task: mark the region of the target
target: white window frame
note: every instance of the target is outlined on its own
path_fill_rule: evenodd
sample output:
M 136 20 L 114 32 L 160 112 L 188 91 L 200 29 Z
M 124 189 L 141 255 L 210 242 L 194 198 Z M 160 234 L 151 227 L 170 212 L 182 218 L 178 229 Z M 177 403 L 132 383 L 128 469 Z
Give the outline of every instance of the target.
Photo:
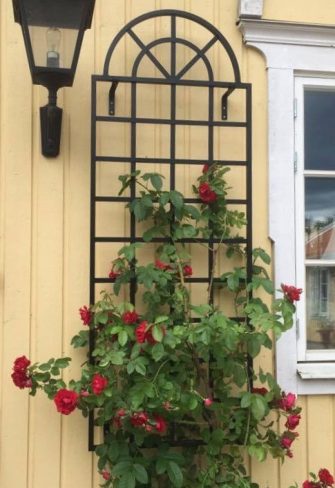
M 297 267 L 295 233 L 296 229 L 295 212 L 295 142 L 294 133 L 295 97 L 294 90 L 296 77 L 312 77 L 335 81 L 335 30 L 334 26 L 262 20 L 263 19 L 241 19 L 239 26 L 246 44 L 259 50 L 265 56 L 268 80 L 268 151 L 269 173 L 269 236 L 273 243 L 273 264 L 276 289 L 283 283 L 292 284 L 302 288 L 303 284 L 297 281 Z M 297 337 L 302 331 L 297 320 L 294 327 L 283 335 L 276 345 L 276 373 L 278 381 L 285 390 L 300 394 L 324 394 L 335 393 L 335 361 L 321 362 L 300 362 L 298 356 Z M 304 300 L 297 303 L 297 317 L 301 317 L 304 304 Z
M 295 172 L 295 201 L 296 229 L 295 235 L 296 239 L 296 270 L 297 282 L 305 289 L 305 293 L 303 293 L 297 310 L 297 319 L 300 325 L 297 336 L 297 361 L 301 363 L 306 361 L 311 363 L 317 361 L 335 361 L 335 349 L 313 350 L 307 350 L 306 346 L 307 342 L 307 330 L 305 325 L 307 321 L 307 297 L 306 264 L 322 268 L 335 266 L 335 260 L 313 259 L 305 259 L 305 176 L 324 178 L 335 178 L 335 171 L 309 170 L 305 170 L 304 139 L 304 96 L 305 90 L 309 89 L 335 91 L 335 77 L 295 76 L 295 83 L 295 159 L 296 163 Z

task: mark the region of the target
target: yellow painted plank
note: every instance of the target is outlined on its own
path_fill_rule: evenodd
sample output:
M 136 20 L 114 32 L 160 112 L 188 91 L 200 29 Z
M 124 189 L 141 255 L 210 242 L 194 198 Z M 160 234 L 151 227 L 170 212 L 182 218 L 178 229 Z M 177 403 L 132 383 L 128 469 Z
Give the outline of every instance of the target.
M 334 406 L 332 396 L 309 396 L 307 399 L 307 411 L 308 419 L 307 436 L 308 458 L 308 470 L 316 472 L 323 467 L 328 467 L 329 470 L 333 471 L 334 467 Z
M 25 487 L 28 470 L 27 460 L 28 448 L 28 423 L 29 401 L 26 394 L 14 387 L 10 377 L 13 361 L 18 356 L 24 354 L 29 357 L 30 315 L 30 279 L 31 267 L 30 258 L 31 236 L 31 131 L 30 126 L 31 90 L 30 79 L 23 44 L 19 27 L 14 25 L 11 2 L 0 2 L 0 57 L 1 61 L 0 96 L 1 103 L 0 112 L 1 145 L 0 150 L 1 204 L 1 316 L 2 322 L 0 339 L 1 353 L 0 360 L 1 364 L 0 431 L 1 436 L 0 465 L 0 485 L 4 488 L 15 486 Z M 22 66 L 21 76 L 17 76 L 17 66 Z

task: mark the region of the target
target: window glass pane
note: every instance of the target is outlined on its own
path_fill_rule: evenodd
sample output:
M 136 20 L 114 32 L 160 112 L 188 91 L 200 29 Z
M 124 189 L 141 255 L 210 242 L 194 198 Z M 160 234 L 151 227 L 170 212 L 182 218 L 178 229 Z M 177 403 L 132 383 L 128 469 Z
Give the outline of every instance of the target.
M 304 108 L 305 115 L 304 119 L 305 127 L 304 134 L 305 132 L 305 169 L 326 170 L 335 170 L 335 91 L 325 90 L 316 90 L 306 89 L 304 95 Z
M 320 349 L 335 349 L 335 267 L 314 267 L 308 266 L 306 269 L 306 292 L 307 314 L 307 349 L 311 350 Z
M 306 259 L 335 259 L 335 178 L 324 178 L 306 177 L 305 182 L 305 239 Z

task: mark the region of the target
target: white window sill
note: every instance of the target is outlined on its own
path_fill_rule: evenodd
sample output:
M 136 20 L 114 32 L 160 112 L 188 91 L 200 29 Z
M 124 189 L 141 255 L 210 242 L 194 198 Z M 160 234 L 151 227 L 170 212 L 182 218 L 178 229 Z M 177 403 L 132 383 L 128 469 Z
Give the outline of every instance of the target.
M 316 363 L 310 362 L 308 363 L 298 363 L 297 368 L 297 372 L 301 379 L 305 380 L 324 379 L 335 379 L 335 362 L 323 363 Z

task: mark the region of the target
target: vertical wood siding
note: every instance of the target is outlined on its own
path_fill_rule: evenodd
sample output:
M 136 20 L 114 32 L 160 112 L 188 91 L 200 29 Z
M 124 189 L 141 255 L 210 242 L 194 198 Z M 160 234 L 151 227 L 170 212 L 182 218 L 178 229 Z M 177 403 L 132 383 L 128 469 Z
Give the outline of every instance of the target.
M 97 0 L 92 30 L 86 32 L 73 89 L 62 89 L 59 94 L 60 105 L 64 108 L 61 153 L 58 159 L 45 159 L 40 155 L 39 107 L 47 102 L 46 89 L 32 86 L 20 29 L 14 22 L 10 0 L 0 0 L 0 255 L 1 352 L 0 361 L 1 382 L 0 397 L 0 488 L 97 488 L 101 480 L 96 472 L 94 455 L 87 451 L 87 423 L 78 412 L 64 418 L 55 412 L 54 404 L 41 395 L 33 399 L 13 386 L 10 377 L 13 358 L 25 354 L 35 361 L 74 353 L 68 343 L 80 326 L 77 309 L 88 302 L 89 286 L 90 106 L 91 74 L 102 72 L 105 55 L 114 36 L 129 20 L 143 13 L 159 8 L 173 8 L 187 10 L 204 18 L 219 28 L 231 43 L 240 65 L 243 81 L 253 83 L 254 229 L 254 244 L 271 250 L 267 239 L 266 76 L 264 61 L 259 54 L 244 47 L 236 26 L 237 0 Z M 252 461 L 249 469 L 262 488 L 287 488 L 294 479 L 302 481 L 309 471 L 324 466 L 334 469 L 334 401 L 331 396 L 299 398 L 303 409 L 303 419 L 293 461 L 289 459 L 282 468 L 278 462 L 270 460 L 261 465 Z M 267 17 L 292 19 L 335 23 L 333 0 L 318 1 L 329 8 L 327 17 L 310 2 L 283 0 L 279 2 L 265 2 Z M 143 151 L 149 150 L 159 157 L 164 157 L 164 136 L 161 128 L 156 127 L 152 133 L 143 133 Z M 199 137 L 194 128 L 184 128 L 178 136 L 178 149 L 183 157 L 191 156 L 193 146 Z M 151 102 L 147 101 L 148 93 L 144 94 L 141 108 L 145 110 L 147 103 L 153 104 L 157 117 L 166 110 L 165 94 L 156 87 Z M 181 111 L 182 117 L 197 116 L 197 105 L 186 87 L 182 94 L 184 101 Z M 127 42 L 117 57 L 117 71 L 122 73 L 129 65 L 133 47 Z M 106 274 L 116 249 L 112 247 L 99 250 L 100 275 Z M 187 190 L 194 175 L 189 168 L 184 168 L 178 176 L 178 190 Z M 140 32 L 144 40 L 165 31 L 164 21 L 155 20 L 149 29 Z M 64 379 L 78 375 L 83 358 L 76 352 L 74 362 Z M 273 356 L 269 352 L 261 357 L 262 368 L 273 368 Z M 120 150 L 128 143 L 129 133 L 121 130 L 118 140 Z M 218 52 L 214 50 L 213 62 L 224 73 L 225 65 Z M 97 185 L 103 192 L 107 174 L 102 168 Z M 111 216 L 102 210 L 101 221 L 102 228 Z M 116 223 L 121 230 L 127 223 L 126 217 L 119 219 Z M 201 34 L 196 30 L 186 33 L 197 40 Z M 123 96 L 118 109 L 125 110 L 127 101 Z M 115 168 L 105 170 L 116 178 Z M 102 149 L 105 138 L 97 142 Z M 97 103 L 106 100 L 102 93 Z M 238 181 L 240 174 L 232 178 Z M 155 70 L 148 66 L 153 75 Z M 156 170 L 163 171 L 157 164 Z

